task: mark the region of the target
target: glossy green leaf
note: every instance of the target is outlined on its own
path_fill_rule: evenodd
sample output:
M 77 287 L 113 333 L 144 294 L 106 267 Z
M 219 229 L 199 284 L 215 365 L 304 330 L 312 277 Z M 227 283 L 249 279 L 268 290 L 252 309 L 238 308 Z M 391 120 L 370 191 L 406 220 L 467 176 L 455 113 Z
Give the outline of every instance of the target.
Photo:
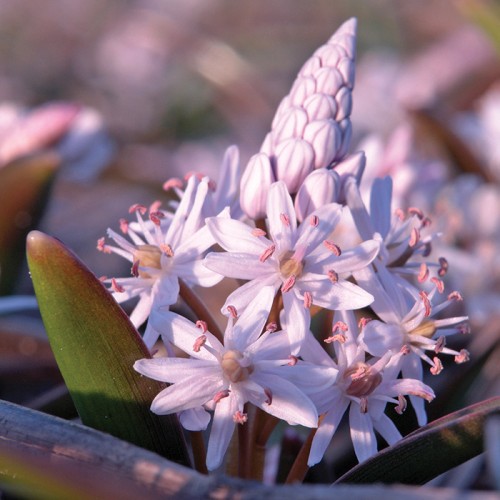
M 125 314 L 103 285 L 84 265 L 80 260 L 59 241 L 38 231 L 33 231 L 28 235 L 27 246 L 28 262 L 42 317 L 54 355 L 83 423 L 155 452 L 179 463 L 188 464 L 189 460 L 182 430 L 175 415 L 159 416 L 152 413 L 149 409 L 152 400 L 166 385 L 141 376 L 132 369 L 133 363 L 138 359 L 149 357 L 149 353 L 140 336 Z
M 42 213 L 51 181 L 60 163 L 59 157 L 54 153 L 40 153 L 28 157 L 24 157 L 13 161 L 0 169 L 0 294 L 4 295 L 9 293 L 13 290 L 18 270 L 24 255 L 23 251 L 26 237 L 29 231 L 35 227 Z
M 408 435 L 402 440 L 394 445 L 383 450 L 373 457 L 355 467 L 338 479 L 335 483 L 372 483 L 376 482 L 389 483 L 422 484 L 478 455 L 484 451 L 484 424 L 487 417 L 500 411 L 500 396 L 471 406 L 448 415 L 429 424 Z

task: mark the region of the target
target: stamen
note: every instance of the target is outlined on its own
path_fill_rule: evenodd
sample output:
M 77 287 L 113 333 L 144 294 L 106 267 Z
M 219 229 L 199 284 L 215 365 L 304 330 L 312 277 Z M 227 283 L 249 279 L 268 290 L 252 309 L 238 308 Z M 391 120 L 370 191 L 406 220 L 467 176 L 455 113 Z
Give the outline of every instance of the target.
M 160 211 L 156 211 L 149 214 L 149 217 L 152 222 L 157 226 L 160 226 L 161 224 L 161 218 L 162 220 L 165 216 L 164 213 Z
M 272 391 L 268 388 L 264 388 L 264 394 L 265 394 L 267 398 L 265 401 L 266 404 L 271 405 L 272 403 L 273 396 Z
M 107 280 L 108 279 L 106 275 L 102 275 L 104 276 L 100 276 L 99 279 L 98 277 L 99 281 L 103 282 Z
M 203 333 L 206 333 L 208 331 L 208 327 L 206 322 L 202 320 L 197 320 L 195 324 L 196 327 L 201 329 Z
M 278 327 L 276 323 L 275 322 L 271 322 L 269 323 L 268 323 L 265 330 L 271 333 L 273 333 L 277 331 Z
M 195 177 L 200 181 L 202 180 L 204 176 L 202 173 L 198 172 L 191 171 L 185 174 L 184 179 L 188 182 L 190 178 L 194 176 Z
M 294 275 L 290 275 L 283 283 L 281 289 L 282 292 L 285 293 L 291 290 L 295 284 L 296 280 L 295 276 Z
M 138 211 L 141 215 L 143 215 L 147 212 L 147 208 L 143 205 L 139 204 L 134 204 L 129 207 L 129 213 L 133 213 Z
M 324 342 L 328 344 L 335 342 L 339 342 L 340 344 L 344 344 L 346 341 L 346 336 L 342 333 L 338 333 L 340 334 L 335 334 L 331 336 L 324 339 Z
M 129 223 L 126 219 L 122 218 L 119 221 L 120 229 L 123 234 L 127 234 L 128 232 Z
M 317 227 L 319 223 L 319 219 L 318 216 L 314 215 L 313 214 L 310 218 L 310 225 L 314 227 Z
M 254 228 L 251 232 L 252 235 L 257 237 L 266 236 L 267 233 L 263 230 L 259 228 Z
M 332 242 L 328 240 L 325 240 L 323 243 L 324 246 L 333 253 L 337 257 L 341 255 L 341 250 L 339 246 Z
M 436 375 L 440 374 L 442 372 L 443 368 L 443 367 L 442 363 L 440 359 L 436 357 L 434 357 L 433 360 L 433 365 L 430 369 L 431 374 Z
M 405 213 L 401 208 L 397 208 L 394 212 L 396 216 L 397 216 L 400 221 L 404 221 L 406 216 L 405 217 Z
M 438 260 L 438 261 L 440 265 L 440 269 L 438 270 L 438 274 L 441 278 L 442 277 L 447 273 L 449 266 L 448 262 L 444 257 L 440 257 Z
M 158 212 L 162 204 L 162 201 L 158 200 L 156 200 L 150 205 L 149 210 L 150 213 Z
M 418 208 L 414 207 L 410 207 L 409 209 L 408 207 L 408 213 L 411 215 L 416 215 L 421 221 L 424 217 L 424 215 L 422 210 Z
M 108 253 L 108 254 L 112 253 L 111 249 L 105 244 L 105 239 L 106 238 L 102 237 L 98 239 L 96 249 L 104 253 Z
M 432 220 L 428 217 L 427 216 L 422 220 L 421 224 L 421 228 L 429 227 L 432 224 Z
M 220 402 L 223 399 L 229 396 L 230 392 L 228 389 L 224 389 L 224 390 L 219 391 L 214 395 L 213 400 L 216 404 Z
M 228 305 L 227 308 L 227 310 L 230 314 L 233 319 L 236 319 L 238 316 L 237 310 L 234 306 L 230 305 Z
M 358 323 L 358 327 L 360 330 L 364 328 L 368 322 L 372 321 L 372 318 L 365 317 L 361 317 Z
M 160 247 L 163 253 L 169 257 L 174 257 L 174 252 L 172 248 L 169 244 L 161 244 Z
M 437 290 L 439 293 L 443 293 L 444 291 L 444 282 L 441 280 L 435 277 L 432 277 L 430 281 L 435 285 Z
M 399 394 L 401 395 L 398 395 L 398 404 L 395 408 L 396 413 L 397 413 L 400 415 L 406 410 L 407 406 L 407 402 L 403 395 Z
M 206 342 L 207 338 L 206 335 L 200 335 L 195 341 L 193 345 L 193 351 L 195 352 L 199 352 L 201 348 Z
M 125 291 L 124 287 L 118 284 L 115 278 L 112 278 L 111 281 L 111 286 L 114 292 L 121 293 L 125 292 Z
M 458 291 L 452 291 L 448 296 L 448 300 L 452 300 L 461 301 L 464 299 Z
M 408 247 L 414 247 L 420 240 L 420 234 L 417 228 L 412 228 L 408 245 L 410 246 Z
M 410 347 L 406 344 L 405 344 L 401 347 L 400 352 L 401 354 L 405 356 L 409 354 L 411 351 Z
M 305 293 L 304 291 L 303 303 L 305 308 L 309 309 L 312 305 L 312 295 L 310 292 L 306 291 Z
M 454 359 L 455 361 L 455 363 L 460 364 L 466 362 L 470 360 L 470 353 L 465 349 L 461 349 L 459 355 L 456 355 Z
M 443 351 L 444 348 L 446 344 L 446 340 L 444 336 L 440 336 L 436 341 L 434 348 L 435 353 L 437 354 Z
M 280 219 L 283 225 L 287 226 L 285 227 L 290 227 L 290 219 L 288 215 L 283 213 L 280 214 Z
M 332 327 L 332 332 L 341 331 L 341 332 L 345 332 L 349 329 L 347 324 L 341 321 L 337 321 Z
M 248 418 L 247 419 L 247 414 L 237 411 L 233 416 L 233 420 L 235 423 L 242 424 L 246 423 Z
M 208 188 L 213 192 L 215 192 L 217 187 L 216 182 L 214 180 L 210 179 L 208 181 Z
M 328 279 L 333 283 L 337 283 L 339 279 L 339 277 L 337 273 L 333 270 L 329 270 L 327 273 Z
M 181 179 L 177 178 L 174 177 L 167 180 L 163 185 L 163 190 L 167 191 L 172 188 L 179 188 L 179 189 L 183 187 L 183 182 Z
M 291 355 L 287 358 L 290 360 L 288 364 L 288 366 L 294 366 L 296 365 L 298 361 L 298 357 L 294 356 L 295 355 Z
M 261 254 L 259 258 L 260 262 L 264 262 L 273 255 L 274 252 L 276 247 L 274 246 L 276 245 L 272 244 L 264 250 L 265 251 Z
M 420 283 L 421 283 L 427 280 L 429 276 L 429 270 L 427 265 L 425 264 L 427 263 L 421 263 L 419 273 L 417 278 Z
M 430 301 L 428 297 L 428 294 L 424 291 L 420 291 L 419 294 L 423 302 L 423 303 L 425 310 L 425 317 L 429 317 L 431 313 L 431 309 L 432 310 Z

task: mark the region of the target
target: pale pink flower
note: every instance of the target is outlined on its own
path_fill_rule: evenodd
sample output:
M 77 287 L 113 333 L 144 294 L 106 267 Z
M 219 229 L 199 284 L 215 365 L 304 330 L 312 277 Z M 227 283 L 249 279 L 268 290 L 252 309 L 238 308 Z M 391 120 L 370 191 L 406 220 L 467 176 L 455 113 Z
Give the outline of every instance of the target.
M 396 442 L 402 437 L 393 422 L 384 412 L 387 403 L 394 403 L 399 414 L 406 408 L 405 395 L 413 395 L 431 402 L 434 397 L 433 390 L 419 380 L 406 378 L 398 378 L 401 363 L 406 351 L 386 351 L 382 357 L 367 361 L 365 351 L 357 341 L 358 328 L 352 311 L 343 311 L 336 314 L 333 336 L 325 340 L 335 346 L 336 364 L 312 336 L 304 343 L 303 358 L 323 366 L 336 368 L 340 371 L 327 390 L 315 390 L 311 397 L 318 407 L 318 411 L 321 416 L 319 426 L 312 443 L 308 465 L 312 466 L 320 461 L 340 423 L 342 417 L 348 408 L 351 438 L 357 458 L 361 462 L 377 453 L 376 430 L 389 445 Z
M 156 207 L 149 211 L 149 221 L 144 221 L 143 216 L 147 211 L 146 207 L 135 205 L 131 207 L 130 212 L 135 212 L 137 219 L 136 225 L 128 224 L 125 220 L 121 221 L 122 229 L 130 240 L 108 228 L 108 235 L 118 246 L 106 244 L 102 238 L 98 243 L 98 249 L 106 253 L 115 253 L 130 261 L 132 277 L 105 280 L 109 285 L 116 300 L 121 303 L 138 296 L 139 300 L 131 315 L 131 319 L 136 327 L 141 326 L 156 307 L 172 305 L 176 302 L 179 291 L 179 277 L 191 285 L 212 286 L 221 280 L 222 276 L 208 269 L 201 262 L 208 248 L 214 244 L 214 239 L 203 221 L 203 207 L 208 189 L 207 179 L 200 181 L 194 176 L 189 179 L 186 190 L 173 217 L 169 217 Z M 164 218 L 169 221 L 166 226 L 161 225 Z M 147 346 L 151 347 L 154 341 L 150 339 Z
M 343 251 L 329 239 L 341 215 L 342 206 L 335 204 L 324 205 L 297 227 L 296 216 L 291 198 L 283 182 L 277 182 L 270 187 L 267 205 L 268 238 L 263 231 L 234 220 L 217 218 L 208 219 L 207 224 L 215 239 L 227 252 L 223 253 L 210 253 L 205 260 L 205 266 L 228 277 L 250 280 L 228 296 L 222 310 L 225 315 L 231 312 L 230 306 L 239 312 L 252 302 L 264 286 L 272 286 L 276 293 L 281 289 L 292 354 L 297 354 L 309 328 L 310 318 L 309 308 L 312 304 L 332 310 L 361 308 L 370 304 L 374 298 L 358 286 L 346 280 L 352 273 L 368 265 L 377 255 L 379 244 L 373 240 L 367 241 L 352 250 Z
M 268 330 L 261 335 L 267 318 L 267 303 L 272 300 L 274 290 L 264 286 L 255 302 L 235 322 L 230 318 L 225 332 L 223 345 L 208 331 L 173 313 L 163 312 L 154 318 L 155 328 L 160 329 L 164 338 L 184 351 L 191 358 L 159 358 L 138 360 L 133 367 L 140 373 L 154 379 L 173 384 L 159 393 L 152 403 L 151 410 L 158 414 L 167 414 L 206 407 L 214 411 L 207 453 L 207 466 L 210 471 L 220 466 L 236 425 L 246 423 L 245 403 L 249 402 L 269 413 L 294 425 L 300 424 L 309 427 L 316 427 L 318 418 L 315 406 L 297 385 L 287 380 L 289 371 L 295 372 L 294 379 L 309 379 L 313 376 L 320 387 L 336 375 L 336 369 L 332 368 L 320 379 L 316 366 L 290 358 L 290 350 L 286 334 Z

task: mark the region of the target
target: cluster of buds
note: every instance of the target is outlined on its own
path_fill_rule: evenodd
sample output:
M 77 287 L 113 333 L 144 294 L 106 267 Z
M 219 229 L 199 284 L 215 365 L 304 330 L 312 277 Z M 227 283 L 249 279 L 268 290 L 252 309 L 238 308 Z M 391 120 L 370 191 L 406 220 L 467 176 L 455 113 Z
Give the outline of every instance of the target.
M 467 360 L 469 353 L 445 347 L 446 336 L 465 331 L 466 316 L 436 318 L 448 305 L 462 298 L 454 291 L 443 301 L 436 298 L 445 292 L 446 258 L 431 259 L 430 220 L 414 207 L 404 212 L 392 206 L 392 179 L 375 179 L 368 208 L 358 189 L 364 166 L 363 152 L 348 156 L 351 127 L 349 118 L 354 77 L 355 20 L 349 20 L 305 63 L 289 95 L 283 100 L 259 154 L 252 157 L 240 181 L 238 155 L 234 145 L 225 155 L 219 187 L 205 176 L 188 175 L 186 186 L 180 180 L 166 182 L 165 189 L 173 188 L 180 201 L 164 211 L 157 201 L 150 206 L 132 205 L 135 222 L 120 221 L 121 234 L 107 230 L 115 245 L 99 239 L 98 250 L 124 257 L 131 263 L 131 276 L 106 280 L 118 302 L 140 297 L 130 317 L 138 328 L 146 322 L 144 343 L 154 352 L 157 342 L 163 342 L 169 356 L 138 360 L 133 367 L 141 374 L 171 384 L 154 399 L 151 410 L 159 414 L 177 413 L 185 429 L 206 430 L 212 418 L 206 465 L 211 471 L 221 465 L 236 425 L 246 425 L 255 415 L 249 404 L 290 424 L 316 428 L 307 463 L 319 463 L 348 407 L 354 451 L 361 462 L 377 452 L 377 431 L 390 445 L 402 437 L 383 410 L 391 401 L 398 415 L 406 409 L 406 396 L 410 397 L 420 424 L 426 423 L 425 402 L 434 399 L 434 390 L 422 381 L 422 358 L 435 376 L 443 370 L 439 355 L 452 354 L 458 364 Z M 219 301 L 228 324 L 222 333 L 210 310 L 200 300 L 193 286 L 212 287 L 227 276 L 245 282 Z M 173 311 L 180 299 L 200 317 L 195 324 Z M 313 327 L 312 319 L 321 309 L 334 312 L 333 324 Z M 350 211 L 351 220 L 342 216 Z

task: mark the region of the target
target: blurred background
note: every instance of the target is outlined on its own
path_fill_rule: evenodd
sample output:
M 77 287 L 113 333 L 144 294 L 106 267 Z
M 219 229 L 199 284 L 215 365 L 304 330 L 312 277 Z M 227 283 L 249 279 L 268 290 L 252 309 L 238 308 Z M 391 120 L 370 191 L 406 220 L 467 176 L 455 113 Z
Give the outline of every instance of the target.
M 33 224 L 66 242 L 97 275 L 122 275 L 124 263 L 96 252 L 96 241 L 110 227 L 116 228 L 132 203 L 148 204 L 163 197 L 162 183 L 172 177 L 183 177 L 188 171 L 200 171 L 215 177 L 226 147 L 238 144 L 243 165 L 260 147 L 279 101 L 288 91 L 300 66 L 348 17 L 358 18 L 358 53 L 354 99 L 352 152 L 363 148 L 367 153 L 367 178 L 390 174 L 395 178 L 395 203 L 405 207 L 416 205 L 426 209 L 444 235 L 437 251 L 449 256 L 450 268 L 447 285 L 463 292 L 465 313 L 471 316 L 473 335 L 467 342 L 476 362 L 460 372 L 459 401 L 435 403 L 437 413 L 499 393 L 500 229 L 500 3 L 494 0 L 373 0 L 309 0 L 238 0 L 106 0 L 1 0 L 0 9 L 0 170 L 12 170 L 12 163 L 46 162 L 58 170 L 51 182 L 50 196 L 26 211 L 16 209 L 14 227 L 21 232 Z M 37 399 L 60 381 L 38 318 L 7 315 L 0 320 L 0 398 L 34 406 L 43 404 Z M 2 293 L 32 293 L 26 266 L 5 285 Z M 0 230 L 7 225 L 5 208 L 24 195 L 12 189 L 2 191 L 0 176 Z M 5 281 L 9 266 L 5 256 L 0 276 Z M 24 252 L 12 244 L 17 258 Z

